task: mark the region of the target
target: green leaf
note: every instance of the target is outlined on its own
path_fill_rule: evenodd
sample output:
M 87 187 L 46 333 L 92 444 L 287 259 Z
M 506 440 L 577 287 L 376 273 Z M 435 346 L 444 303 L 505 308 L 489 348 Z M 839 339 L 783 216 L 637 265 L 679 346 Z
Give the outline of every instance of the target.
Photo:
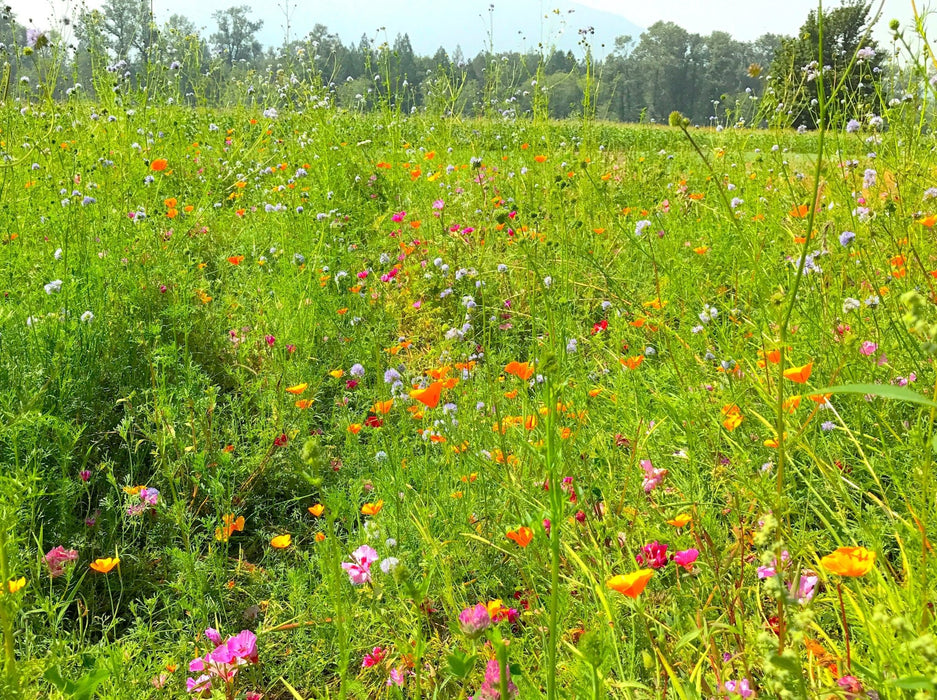
M 810 393 L 823 394 L 856 394 L 877 396 L 883 398 L 915 403 L 937 409 L 937 403 L 920 394 L 905 387 L 889 385 L 869 384 L 851 384 L 826 388 Z
M 477 655 L 469 655 L 459 651 L 456 651 L 447 656 L 447 660 L 451 673 L 458 678 L 463 678 L 467 677 L 474 667 Z
M 932 690 L 935 688 L 935 684 L 928 678 L 921 676 L 909 676 L 895 681 L 894 685 L 896 688 L 912 690 Z

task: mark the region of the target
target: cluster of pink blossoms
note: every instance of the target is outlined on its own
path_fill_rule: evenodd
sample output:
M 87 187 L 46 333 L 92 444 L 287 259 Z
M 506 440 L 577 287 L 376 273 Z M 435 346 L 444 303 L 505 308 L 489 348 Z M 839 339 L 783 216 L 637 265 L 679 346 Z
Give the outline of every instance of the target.
M 218 631 L 209 627 L 205 632 L 206 637 L 215 645 L 215 649 L 204 656 L 192 660 L 189 665 L 189 672 L 202 674 L 200 676 L 186 679 L 187 692 L 205 697 L 211 694 L 213 682 L 220 679 L 225 686 L 232 684 L 237 673 L 242 666 L 258 663 L 257 640 L 256 635 L 247 629 L 223 641 Z
M 51 578 L 55 578 L 66 574 L 66 565 L 77 560 L 78 556 L 77 550 L 66 550 L 63 546 L 59 545 L 50 550 L 43 558 L 49 568 L 49 573 Z

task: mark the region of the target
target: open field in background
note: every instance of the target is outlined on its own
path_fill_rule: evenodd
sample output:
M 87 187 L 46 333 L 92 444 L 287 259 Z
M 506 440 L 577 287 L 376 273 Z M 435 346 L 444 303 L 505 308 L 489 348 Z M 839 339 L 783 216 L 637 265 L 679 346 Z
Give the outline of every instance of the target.
M 387 108 L 363 116 L 330 109 L 192 109 L 163 104 L 15 103 L 0 108 L 0 146 L 11 156 L 0 170 L 0 555 L 3 697 L 141 698 L 212 694 L 218 698 L 433 697 L 932 697 L 937 679 L 934 601 L 935 314 L 937 158 L 916 98 L 900 101 L 849 128 L 802 134 L 780 129 L 709 129 L 403 115 Z

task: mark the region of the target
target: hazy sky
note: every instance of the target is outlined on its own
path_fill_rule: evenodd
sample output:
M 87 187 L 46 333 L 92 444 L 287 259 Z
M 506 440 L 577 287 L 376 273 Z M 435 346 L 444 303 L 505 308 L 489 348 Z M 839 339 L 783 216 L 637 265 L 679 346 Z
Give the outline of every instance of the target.
M 727 30 L 737 39 L 750 40 L 766 32 L 793 34 L 799 29 L 809 11 L 817 7 L 816 0 L 573 0 L 581 4 L 618 14 L 644 28 L 659 20 L 672 21 L 692 32 L 707 34 L 714 30 Z M 254 16 L 266 18 L 265 33 L 279 30 L 283 18 L 277 6 L 285 0 L 152 0 L 157 20 L 164 21 L 172 13 L 186 14 L 198 24 L 212 29 L 211 12 L 236 4 L 246 4 L 254 8 Z M 80 5 L 82 0 L 3 0 L 12 7 L 22 23 L 31 18 L 40 29 L 51 25 L 50 17 L 53 7 L 61 17 Z M 887 24 L 890 19 L 897 18 L 907 27 L 912 16 L 910 0 L 884 0 L 883 20 L 876 34 L 880 42 L 888 38 Z M 361 31 L 357 35 L 341 39 L 357 41 L 361 33 L 373 30 L 368 21 L 367 11 L 361 11 L 368 3 L 349 0 L 343 4 L 351 18 L 360 17 Z M 322 7 L 336 7 L 335 0 L 289 0 L 299 6 L 299 12 L 312 17 Z M 444 15 L 446 6 L 476 1 L 487 8 L 488 0 L 439 0 L 436 4 Z M 100 6 L 104 0 L 83 0 L 90 7 Z M 829 8 L 837 6 L 839 1 L 829 0 L 823 4 Z M 492 0 L 496 6 L 512 0 Z M 411 35 L 422 30 L 418 25 L 410 30 Z M 550 0 L 544 0 L 543 7 L 549 10 Z M 919 0 L 919 9 L 928 1 Z M 873 4 L 878 8 L 880 0 Z

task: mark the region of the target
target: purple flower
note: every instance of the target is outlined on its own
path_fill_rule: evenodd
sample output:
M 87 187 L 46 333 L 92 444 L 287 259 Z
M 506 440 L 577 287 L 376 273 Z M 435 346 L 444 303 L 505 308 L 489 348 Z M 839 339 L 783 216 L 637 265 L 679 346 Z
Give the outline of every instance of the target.
M 480 603 L 475 606 L 464 609 L 459 616 L 460 627 L 463 633 L 470 638 L 476 638 L 486 630 L 491 625 L 491 619 L 488 610 L 484 604 Z
M 735 681 L 729 680 L 725 681 L 723 687 L 726 694 L 737 694 L 744 698 L 752 697 L 753 693 L 750 687 L 748 679 L 743 679 L 740 681 Z
M 853 119 L 847 123 L 845 131 L 848 133 L 853 133 L 858 132 L 861 127 L 861 123 L 857 120 Z
M 365 374 L 365 368 L 359 363 L 355 363 L 350 369 L 350 375 L 357 377 L 363 377 Z
M 840 234 L 839 239 L 841 246 L 845 247 L 849 246 L 854 239 L 856 234 L 850 231 L 845 231 Z
M 139 495 L 141 501 L 146 504 L 152 506 L 156 506 L 159 497 L 159 493 L 158 489 L 145 487 L 140 490 Z

